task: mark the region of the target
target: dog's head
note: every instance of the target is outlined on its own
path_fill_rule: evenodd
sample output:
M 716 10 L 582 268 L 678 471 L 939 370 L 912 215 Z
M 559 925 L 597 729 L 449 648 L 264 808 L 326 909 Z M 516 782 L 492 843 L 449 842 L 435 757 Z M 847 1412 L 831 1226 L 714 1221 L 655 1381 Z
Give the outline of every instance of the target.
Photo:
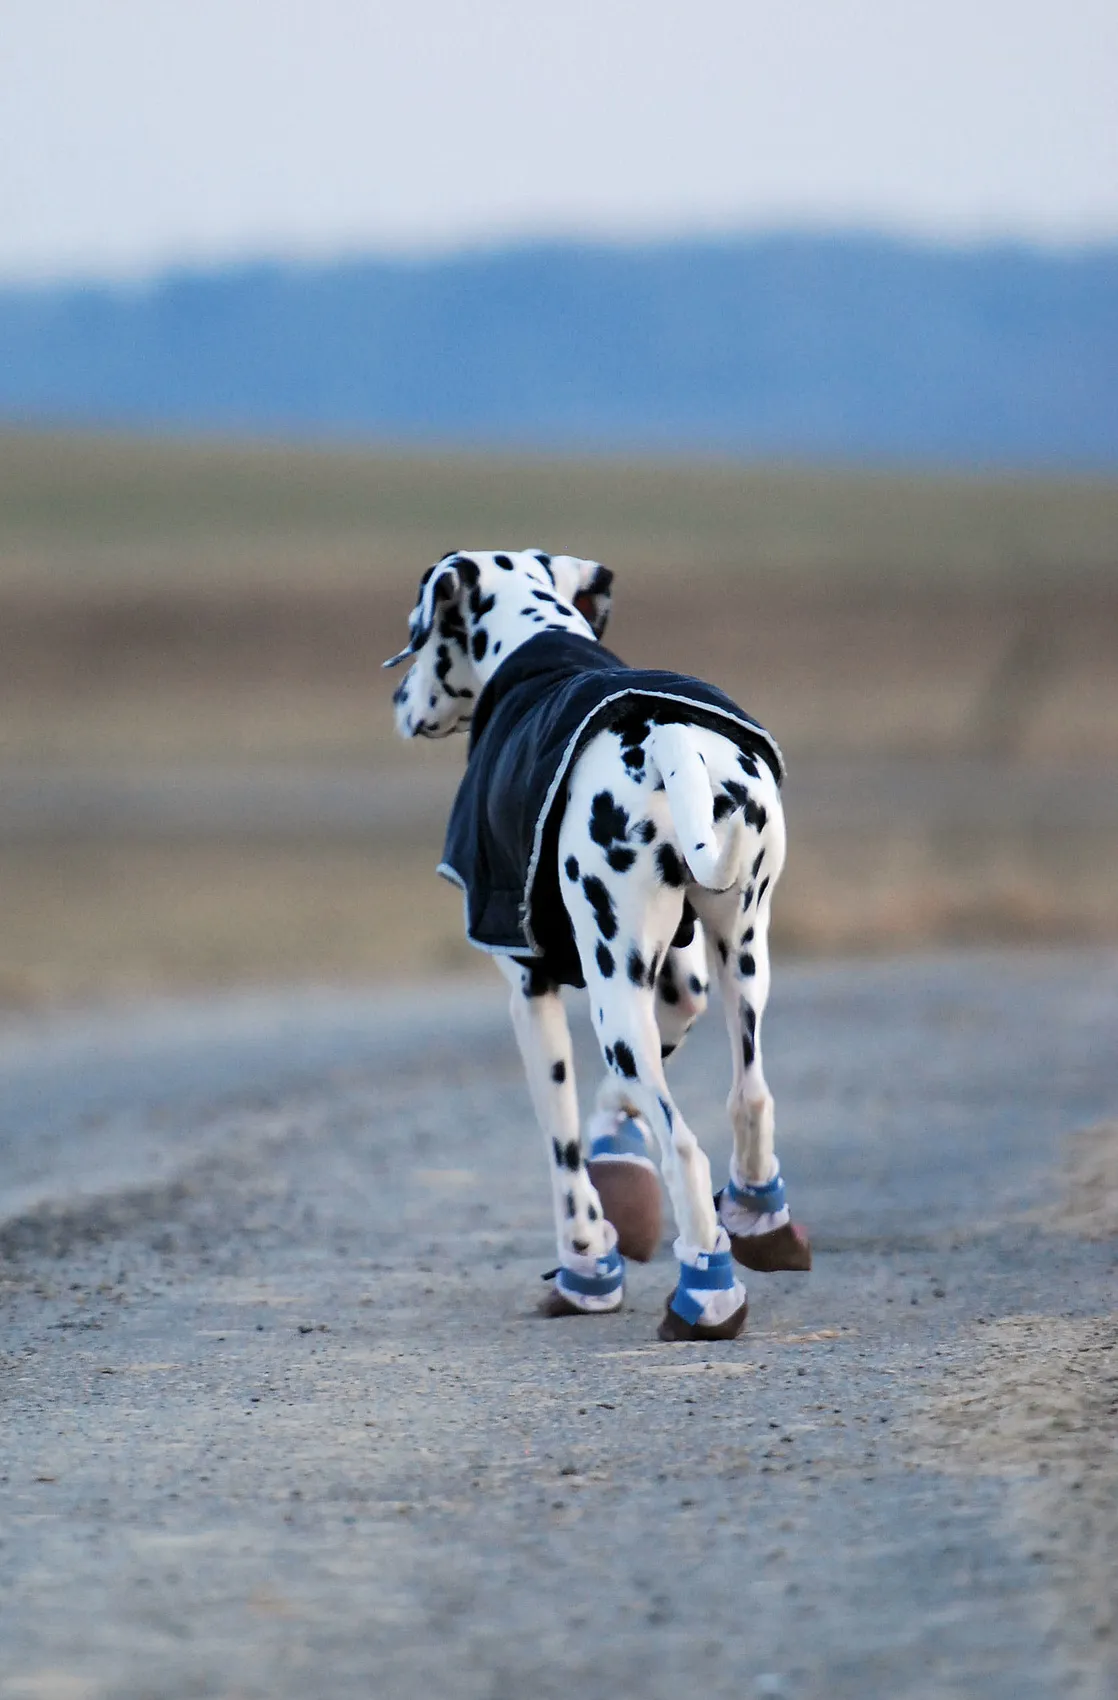
M 479 692 L 504 659 L 523 643 L 548 628 L 600 639 L 609 617 L 612 574 L 597 562 L 532 550 L 515 552 L 455 551 L 424 573 L 409 621 L 409 644 L 383 665 L 390 668 L 410 658 L 413 663 L 393 698 L 397 730 L 403 737 L 442 737 L 468 727 Z

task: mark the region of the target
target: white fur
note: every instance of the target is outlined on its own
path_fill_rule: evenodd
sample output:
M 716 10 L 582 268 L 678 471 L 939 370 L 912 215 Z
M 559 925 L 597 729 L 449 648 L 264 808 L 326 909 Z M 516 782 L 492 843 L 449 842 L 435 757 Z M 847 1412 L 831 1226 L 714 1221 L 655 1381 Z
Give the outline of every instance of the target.
M 637 1114 L 657 1143 L 681 1243 L 691 1253 L 713 1251 L 725 1238 L 713 1203 L 710 1164 L 667 1087 L 662 1054 L 677 1048 L 707 1001 L 706 947 L 719 979 L 731 1045 L 733 1079 L 727 1106 L 734 1134 L 732 1173 L 738 1183 L 763 1184 L 775 1171 L 773 1108 L 761 1061 L 761 1024 L 769 989 L 768 933 L 772 894 L 785 860 L 785 831 L 778 786 L 765 762 L 743 764 L 734 741 L 701 725 L 654 725 L 643 742 L 643 767 L 623 760 L 624 735 L 612 730 L 596 733 L 571 767 L 558 839 L 559 880 L 585 974 L 592 1019 L 608 1072 L 595 1098 L 599 1117 Z M 597 563 L 537 552 L 465 552 L 446 558 L 427 579 L 411 623 L 414 662 L 394 699 L 401 735 L 438 737 L 467 727 L 478 692 L 512 651 L 547 627 L 600 636 L 608 613 L 609 575 Z M 582 1160 L 570 1035 L 558 990 L 533 988 L 531 975 L 509 958 L 496 958 L 511 987 L 512 1018 L 538 1120 L 548 1142 L 557 1242 L 561 1261 L 570 1269 L 587 1269 L 616 1242 Z M 607 792 L 628 828 L 615 844 L 598 843 L 588 828 L 596 800 Z M 742 1234 L 779 1226 L 787 1215 L 759 1217 L 735 1206 L 729 1230 Z M 700 922 L 691 945 L 672 948 L 687 897 Z M 730 783 L 749 798 L 715 821 L 715 804 Z M 718 1323 L 730 1300 L 712 1293 L 703 1320 Z M 609 913 L 587 893 L 608 893 Z

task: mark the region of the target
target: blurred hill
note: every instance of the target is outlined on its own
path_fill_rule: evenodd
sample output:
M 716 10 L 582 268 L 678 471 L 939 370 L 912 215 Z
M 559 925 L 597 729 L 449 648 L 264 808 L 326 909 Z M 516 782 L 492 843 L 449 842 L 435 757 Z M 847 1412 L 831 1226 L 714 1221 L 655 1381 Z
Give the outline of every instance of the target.
M 515 447 L 724 452 L 765 457 L 1104 469 L 1118 466 L 1118 248 L 1063 254 L 1003 246 L 948 250 L 857 235 L 804 235 L 628 247 L 551 245 L 414 262 L 355 260 L 317 267 L 272 265 L 170 276 L 141 288 L 78 287 L 0 290 L 0 415 L 11 422 L 74 423 Z

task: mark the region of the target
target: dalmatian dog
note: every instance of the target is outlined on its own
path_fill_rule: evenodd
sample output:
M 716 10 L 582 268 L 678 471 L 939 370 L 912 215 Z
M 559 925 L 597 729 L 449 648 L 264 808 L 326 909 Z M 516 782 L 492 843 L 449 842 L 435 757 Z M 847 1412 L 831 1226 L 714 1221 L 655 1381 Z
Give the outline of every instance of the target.
M 623 1302 L 625 1257 L 650 1258 L 660 1239 L 660 1189 L 649 1147 L 657 1151 L 676 1226 L 677 1279 L 658 1332 L 666 1341 L 737 1337 L 748 1313 L 745 1287 L 736 1269 L 810 1269 L 810 1242 L 791 1220 L 775 1148 L 773 1100 L 762 1069 L 761 1027 L 770 985 L 768 934 L 773 893 L 785 859 L 781 753 L 768 733 L 714 687 L 681 675 L 628 668 L 600 643 L 609 614 L 612 575 L 597 562 L 543 552 L 458 550 L 426 571 L 410 618 L 408 646 L 384 666 L 412 663 L 394 696 L 396 728 L 406 739 L 469 732 L 469 753 L 439 871 L 464 889 L 469 941 L 492 954 L 510 984 L 512 1021 L 548 1154 L 559 1260 L 543 1310 L 552 1315 L 614 1313 Z M 709 1162 L 668 1086 L 665 1066 L 708 1001 L 708 955 L 719 984 L 730 1040 L 733 1150 L 727 1183 L 714 1195 Z M 561 984 L 585 985 L 605 1072 L 583 1137 Z

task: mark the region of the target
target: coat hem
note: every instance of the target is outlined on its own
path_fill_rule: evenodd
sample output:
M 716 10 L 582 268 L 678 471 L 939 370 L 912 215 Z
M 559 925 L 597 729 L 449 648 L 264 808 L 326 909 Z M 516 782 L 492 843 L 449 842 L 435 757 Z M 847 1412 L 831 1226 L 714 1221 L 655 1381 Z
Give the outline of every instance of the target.
M 477 938 L 473 934 L 469 908 L 469 892 L 465 879 L 447 862 L 439 862 L 436 872 L 462 892 L 466 940 L 472 946 L 487 954 L 515 958 L 521 958 L 525 956 L 542 957 L 544 953 L 534 942 L 514 945 L 503 945 L 488 943 Z

